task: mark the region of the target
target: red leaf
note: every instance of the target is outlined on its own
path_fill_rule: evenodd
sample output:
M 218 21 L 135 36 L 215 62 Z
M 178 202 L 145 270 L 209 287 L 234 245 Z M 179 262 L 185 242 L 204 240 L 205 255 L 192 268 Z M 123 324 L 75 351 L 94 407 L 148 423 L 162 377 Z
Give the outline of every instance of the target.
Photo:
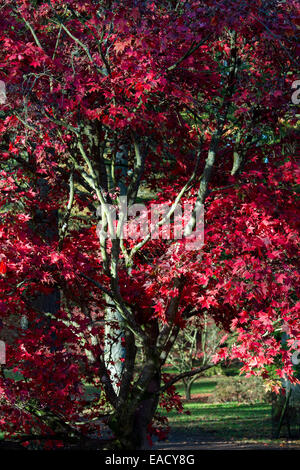
M 0 273 L 1 275 L 5 275 L 7 271 L 7 266 L 5 262 L 4 261 L 3 259 L 0 264 Z

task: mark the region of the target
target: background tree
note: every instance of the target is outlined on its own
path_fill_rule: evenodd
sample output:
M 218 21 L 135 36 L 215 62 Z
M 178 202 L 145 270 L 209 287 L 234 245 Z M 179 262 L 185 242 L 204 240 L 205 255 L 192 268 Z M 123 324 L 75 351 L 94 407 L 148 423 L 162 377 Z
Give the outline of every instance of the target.
M 222 331 L 208 315 L 204 314 L 202 318 L 193 318 L 179 333 L 169 356 L 168 362 L 175 368 L 178 374 L 182 374 L 186 400 L 191 400 L 191 390 L 193 384 L 205 371 L 214 367 L 213 358 L 219 349 L 222 336 Z M 199 375 L 193 373 L 191 376 L 185 374 L 196 368 L 199 368 Z

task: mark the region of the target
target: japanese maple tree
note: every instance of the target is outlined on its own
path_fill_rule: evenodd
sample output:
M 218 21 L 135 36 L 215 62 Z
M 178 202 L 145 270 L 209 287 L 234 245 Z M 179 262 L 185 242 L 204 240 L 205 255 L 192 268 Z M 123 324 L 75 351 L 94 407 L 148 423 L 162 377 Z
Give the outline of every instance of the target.
M 192 317 L 210 316 L 221 327 L 236 335 L 230 348 L 224 337 L 214 361 L 238 357 L 247 373 L 261 375 L 277 389 L 282 377 L 295 381 L 291 354 L 299 348 L 300 335 L 297 257 L 299 239 L 296 218 L 296 184 L 299 174 L 295 159 L 297 109 L 290 99 L 297 65 L 297 4 L 293 1 L 266 0 L 238 2 L 231 0 L 186 1 L 92 0 L 68 1 L 0 0 L 0 77 L 6 88 L 6 98 L 0 106 L 1 164 L 0 201 L 0 290 L 1 338 L 7 343 L 7 360 L 0 375 L 1 428 L 27 442 L 33 438 L 50 444 L 69 440 L 88 444 L 105 423 L 113 431 L 112 445 L 127 449 L 145 448 L 159 418 L 156 413 L 159 402 L 167 409 L 172 405 L 181 410 L 174 387 L 177 380 L 161 373 L 178 334 Z M 194 208 L 186 221 L 183 239 L 154 237 L 137 229 L 138 203 L 165 205 L 170 209 L 159 225 L 173 219 L 177 207 L 187 202 Z M 204 244 L 201 248 L 187 249 L 187 242 L 193 234 L 199 209 L 204 205 L 205 217 Z M 87 401 L 83 391 L 85 382 L 102 389 L 101 400 Z M 131 216 L 128 225 L 122 211 L 125 198 Z M 110 206 L 120 215 L 115 220 Z M 123 237 L 126 224 L 129 237 Z M 191 377 L 198 369 L 187 372 Z

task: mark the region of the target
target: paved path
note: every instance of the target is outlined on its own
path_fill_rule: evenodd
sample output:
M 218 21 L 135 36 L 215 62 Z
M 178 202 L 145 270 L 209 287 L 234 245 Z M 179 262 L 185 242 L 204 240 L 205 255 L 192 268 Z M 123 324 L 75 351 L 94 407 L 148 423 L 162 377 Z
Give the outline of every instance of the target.
M 153 448 L 156 450 L 300 450 L 300 441 L 282 441 L 279 445 L 278 442 L 264 444 L 248 441 L 221 441 L 209 435 L 199 432 L 193 432 L 189 435 L 186 433 L 181 433 L 178 429 L 174 432 L 170 431 L 169 440 L 155 443 Z

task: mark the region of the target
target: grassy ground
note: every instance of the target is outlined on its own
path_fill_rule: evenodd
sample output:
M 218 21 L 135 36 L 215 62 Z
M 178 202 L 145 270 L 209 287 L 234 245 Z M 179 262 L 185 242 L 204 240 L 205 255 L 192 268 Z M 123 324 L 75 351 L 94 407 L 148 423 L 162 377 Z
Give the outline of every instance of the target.
M 217 385 L 218 377 L 213 377 L 211 378 L 202 378 L 195 382 L 192 386 L 192 395 L 199 394 L 207 394 L 212 393 L 216 385 Z M 176 388 L 179 394 L 184 397 L 184 387 L 182 383 L 179 383 L 179 384 Z
M 247 405 L 240 404 L 235 402 L 222 404 L 211 404 L 195 402 L 191 402 L 184 405 L 184 410 L 190 412 L 190 415 L 173 412 L 168 414 L 170 425 L 174 432 L 181 432 L 185 435 L 189 435 L 199 433 L 208 434 L 218 440 L 235 440 L 254 439 L 257 441 L 270 439 L 272 430 L 271 421 L 271 406 L 267 404 Z
M 249 405 L 236 402 L 224 403 L 204 403 L 201 398 L 211 394 L 221 377 L 216 377 L 206 378 L 204 377 L 197 380 L 192 387 L 192 401 L 183 400 L 185 412 L 181 414 L 176 411 L 168 413 L 162 412 L 168 416 L 171 429 L 172 430 L 170 438 L 174 440 L 180 439 L 188 442 L 193 440 L 214 441 L 225 441 L 244 442 L 263 444 L 270 444 L 280 446 L 285 446 L 287 439 L 272 440 L 272 434 L 271 405 L 264 403 Z M 184 389 L 183 385 L 179 383 L 177 390 L 184 398 Z

